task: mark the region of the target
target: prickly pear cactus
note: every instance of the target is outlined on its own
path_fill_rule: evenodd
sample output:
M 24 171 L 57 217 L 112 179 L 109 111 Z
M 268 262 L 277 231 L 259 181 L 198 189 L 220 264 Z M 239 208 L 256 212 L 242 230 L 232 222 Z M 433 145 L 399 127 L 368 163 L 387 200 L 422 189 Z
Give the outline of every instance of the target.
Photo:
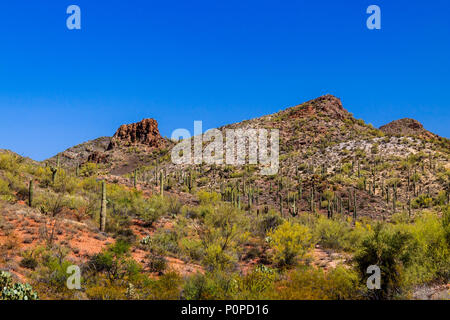
M 32 288 L 29 284 L 13 283 L 11 276 L 8 272 L 0 271 L 0 300 L 38 300 L 38 296 L 36 292 L 34 292 Z

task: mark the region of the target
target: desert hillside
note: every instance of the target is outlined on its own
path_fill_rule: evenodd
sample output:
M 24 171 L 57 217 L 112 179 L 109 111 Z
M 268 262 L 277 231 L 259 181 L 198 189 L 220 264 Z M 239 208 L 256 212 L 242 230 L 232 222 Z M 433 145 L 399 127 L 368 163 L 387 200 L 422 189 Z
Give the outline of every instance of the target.
M 177 165 L 171 162 L 171 153 L 176 143 L 160 136 L 157 120 L 149 118 L 136 123 L 122 125 L 112 137 L 102 137 L 70 148 L 42 162 L 25 159 L 10 151 L 0 150 L 0 269 L 9 273 L 13 282 L 31 284 L 33 292 L 43 299 L 383 299 L 405 298 L 432 299 L 447 297 L 450 269 L 450 141 L 426 130 L 418 121 L 411 119 L 396 120 L 377 129 L 348 112 L 337 97 L 326 95 L 273 114 L 228 125 L 217 129 L 279 129 L 279 169 L 276 175 L 261 175 L 259 165 L 211 165 L 206 163 Z M 368 265 L 381 265 L 384 281 L 381 289 L 374 292 L 365 287 L 365 272 Z M 71 265 L 80 266 L 83 276 L 82 290 L 68 290 L 66 268 Z

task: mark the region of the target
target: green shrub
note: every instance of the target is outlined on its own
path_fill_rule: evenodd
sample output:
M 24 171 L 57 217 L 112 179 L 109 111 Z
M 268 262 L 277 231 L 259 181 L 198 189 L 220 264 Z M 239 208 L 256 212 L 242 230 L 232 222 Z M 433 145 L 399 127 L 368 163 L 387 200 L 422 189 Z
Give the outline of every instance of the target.
M 414 209 L 421 208 L 430 208 L 433 203 L 433 198 L 428 196 L 424 194 L 423 194 L 418 197 L 412 200 L 411 204 Z
M 166 270 L 167 266 L 167 259 L 163 256 L 158 255 L 154 254 L 149 254 L 147 257 L 148 261 L 147 265 L 149 269 L 150 272 L 155 272 L 161 274 Z
M 135 261 L 131 257 L 129 252 L 130 244 L 119 239 L 116 243 L 100 253 L 93 256 L 88 264 L 91 270 L 95 273 L 104 273 L 110 281 L 114 282 L 125 278 L 126 277 L 131 277 L 135 275 L 139 272 L 139 267 Z
M 343 221 L 328 219 L 322 216 L 320 216 L 316 223 L 315 229 L 314 231 L 319 243 L 326 248 L 337 249 L 341 249 L 345 247 L 346 236 L 351 230 L 350 226 Z
M 199 191 L 197 194 L 200 204 L 203 205 L 214 204 L 221 200 L 221 195 L 215 192 Z
M 21 267 L 26 268 L 33 270 L 37 267 L 38 263 L 35 258 L 31 257 L 33 256 L 27 256 L 29 257 L 25 257 L 21 260 L 20 265 Z
M 20 165 L 20 159 L 15 155 L 11 153 L 8 152 L 0 154 L 0 170 L 3 170 L 8 171 L 13 173 L 17 173 L 19 171 Z
M 267 299 L 270 292 L 274 290 L 275 284 L 278 277 L 278 274 L 276 270 L 263 265 L 258 265 L 249 272 L 243 276 L 239 277 L 238 284 L 238 289 L 234 298 L 239 300 L 246 299 Z
M 181 240 L 180 246 L 183 252 L 194 261 L 199 261 L 203 258 L 204 254 L 204 248 L 200 240 L 190 239 L 186 237 Z
M 256 234 L 264 237 L 269 232 L 275 229 L 280 225 L 283 223 L 283 219 L 278 213 L 273 210 L 271 210 L 266 214 L 260 214 L 257 218 L 256 222 L 253 225 Z
M 321 269 L 316 269 L 312 267 L 302 266 L 294 272 L 286 279 L 276 283 L 275 288 L 270 295 L 270 299 L 293 300 L 330 300 L 361 299 L 360 288 L 358 284 L 358 275 L 351 270 L 342 267 L 338 267 L 326 273 Z
M 409 226 L 398 226 L 398 228 L 408 229 L 412 236 L 415 242 L 415 249 L 412 256 L 412 263 L 407 270 L 408 282 L 414 284 L 426 283 L 437 280 L 447 282 L 450 277 L 450 248 L 448 240 L 448 223 L 446 213 L 440 219 L 436 214 L 428 212 L 424 212 L 416 219 L 415 223 Z
M 238 289 L 236 278 L 234 274 L 221 271 L 214 272 L 209 272 L 205 274 L 201 274 L 199 273 L 188 278 L 185 282 L 183 288 L 183 298 L 187 300 L 217 300 L 232 299 Z
M 414 245 L 412 241 L 412 235 L 406 231 L 400 230 L 395 231 L 387 228 L 379 222 L 374 229 L 374 233 L 363 240 L 360 249 L 354 258 L 363 284 L 367 279 L 367 268 L 372 265 L 378 266 L 381 271 L 381 289 L 370 291 L 369 295 L 376 299 L 389 299 L 394 298 L 403 293 L 404 271 L 411 262 L 411 255 L 414 250 Z
M 309 228 L 300 224 L 286 221 L 276 229 L 268 234 L 271 246 L 274 251 L 274 261 L 280 266 L 291 266 L 296 264 L 298 258 L 304 257 L 312 248 L 314 244 L 313 236 Z

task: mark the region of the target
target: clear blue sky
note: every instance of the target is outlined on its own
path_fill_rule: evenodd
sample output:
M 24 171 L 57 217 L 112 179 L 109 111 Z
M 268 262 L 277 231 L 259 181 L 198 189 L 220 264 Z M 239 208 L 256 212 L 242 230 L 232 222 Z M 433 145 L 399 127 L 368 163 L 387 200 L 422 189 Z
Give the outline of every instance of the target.
M 113 134 L 119 125 L 138 121 L 151 116 L 159 121 L 161 134 L 169 136 L 174 128 L 193 128 L 193 120 L 203 120 L 205 129 L 268 114 L 327 93 L 340 97 L 349 111 L 378 127 L 392 120 L 405 117 L 417 118 L 428 129 L 445 137 L 450 137 L 450 0 L 438 0 L 305 1 L 223 0 L 155 1 L 47 0 L 17 0 L 0 2 L 0 148 L 6 148 L 41 161 L 73 145 L 101 136 Z M 366 27 L 366 8 L 372 4 L 380 5 L 382 12 L 382 30 L 369 31 Z M 66 8 L 72 4 L 80 5 L 82 15 L 82 29 L 73 31 L 66 29 Z

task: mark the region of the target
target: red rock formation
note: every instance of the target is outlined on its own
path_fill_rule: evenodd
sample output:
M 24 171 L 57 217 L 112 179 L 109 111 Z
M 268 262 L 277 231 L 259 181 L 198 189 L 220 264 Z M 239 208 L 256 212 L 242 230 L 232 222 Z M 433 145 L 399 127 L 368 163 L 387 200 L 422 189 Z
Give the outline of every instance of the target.
M 121 125 L 114 135 L 108 148 L 108 150 L 112 149 L 120 145 L 131 145 L 140 144 L 154 148 L 160 147 L 163 143 L 163 139 L 160 134 L 158 128 L 158 124 L 156 120 L 152 119 L 145 119 L 140 122 L 126 125 Z

